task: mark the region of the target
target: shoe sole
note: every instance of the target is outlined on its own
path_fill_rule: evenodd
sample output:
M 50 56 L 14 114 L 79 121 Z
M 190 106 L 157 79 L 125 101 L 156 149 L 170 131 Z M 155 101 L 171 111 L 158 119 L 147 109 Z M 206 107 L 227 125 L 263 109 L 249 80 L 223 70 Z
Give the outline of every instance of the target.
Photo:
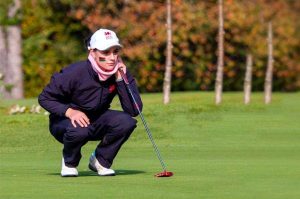
M 61 175 L 61 177 L 78 177 L 78 175 Z
M 90 170 L 95 172 L 100 176 L 115 176 L 115 172 L 114 174 L 100 175 L 98 173 L 97 169 L 90 164 L 88 166 Z

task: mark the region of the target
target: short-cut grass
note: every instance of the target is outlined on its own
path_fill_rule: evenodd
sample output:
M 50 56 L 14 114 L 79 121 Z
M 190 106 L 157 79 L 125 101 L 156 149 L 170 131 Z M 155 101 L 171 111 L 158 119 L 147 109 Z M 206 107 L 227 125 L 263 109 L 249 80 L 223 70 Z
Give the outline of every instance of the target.
M 263 104 L 263 93 L 254 93 L 250 105 L 243 105 L 243 93 L 223 93 L 223 103 L 218 106 L 214 105 L 214 92 L 181 92 L 171 94 L 171 103 L 167 105 L 162 105 L 162 94 L 142 94 L 144 105 L 143 113 L 169 170 L 175 173 L 172 178 L 155 178 L 154 175 L 162 170 L 140 119 L 136 130 L 120 151 L 114 162 L 113 167 L 118 175 L 114 177 L 100 177 L 87 169 L 88 159 L 98 142 L 90 142 L 81 149 L 83 157 L 78 168 L 80 177 L 74 178 L 60 178 L 62 147 L 50 134 L 48 130 L 48 117 L 42 114 L 25 114 L 11 115 L 7 114 L 9 107 L 14 104 L 27 105 L 37 104 L 37 99 L 1 101 L 0 106 L 0 198 L 6 199 L 13 198 L 23 199 L 60 198 L 134 198 L 165 199 L 169 198 L 242 199 L 300 199 L 300 93 L 274 93 L 272 103 L 268 105 Z M 120 109 L 120 105 L 116 99 L 112 108 Z

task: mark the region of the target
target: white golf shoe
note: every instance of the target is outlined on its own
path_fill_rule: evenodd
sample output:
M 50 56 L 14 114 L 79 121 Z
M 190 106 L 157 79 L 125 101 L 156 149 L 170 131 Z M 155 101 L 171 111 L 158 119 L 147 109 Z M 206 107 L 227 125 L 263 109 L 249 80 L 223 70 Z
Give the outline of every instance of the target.
M 69 167 L 65 165 L 64 158 L 62 158 L 62 163 L 61 176 L 64 177 L 76 177 L 78 176 L 78 172 L 76 168 L 72 167 Z
M 92 154 L 89 161 L 89 169 L 90 169 L 95 172 L 97 172 L 99 176 L 113 176 L 115 175 L 115 171 L 111 169 L 103 167 L 96 158 L 95 155 L 95 153 L 92 153 Z

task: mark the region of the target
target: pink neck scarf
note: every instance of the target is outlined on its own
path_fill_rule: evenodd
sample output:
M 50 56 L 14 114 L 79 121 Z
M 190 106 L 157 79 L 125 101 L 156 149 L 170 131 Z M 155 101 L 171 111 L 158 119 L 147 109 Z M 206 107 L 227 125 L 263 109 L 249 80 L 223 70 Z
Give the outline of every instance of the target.
M 89 54 L 88 59 L 91 63 L 93 69 L 98 75 L 100 81 L 105 81 L 110 77 L 117 72 L 118 68 L 117 64 L 114 69 L 112 71 L 106 72 L 101 69 L 98 65 L 94 59 L 91 54 Z

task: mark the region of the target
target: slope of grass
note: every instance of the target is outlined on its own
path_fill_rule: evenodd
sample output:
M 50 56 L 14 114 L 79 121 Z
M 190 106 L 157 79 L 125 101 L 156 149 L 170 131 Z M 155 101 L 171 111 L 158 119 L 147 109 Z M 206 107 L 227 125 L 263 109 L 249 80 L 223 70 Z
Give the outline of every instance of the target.
M 275 93 L 271 105 L 263 105 L 263 97 L 261 93 L 253 93 L 251 105 L 246 106 L 242 103 L 243 99 L 242 93 L 224 93 L 222 106 L 214 106 L 214 94 L 207 92 L 172 93 L 171 104 L 166 106 L 162 104 L 162 94 L 146 94 L 142 96 L 144 103 L 144 108 L 143 112 L 155 140 L 169 169 L 176 174 L 170 178 L 156 178 L 152 175 L 161 171 L 161 167 L 140 120 L 137 128 L 132 136 L 123 147 L 115 160 L 113 167 L 118 175 L 114 177 L 99 177 L 87 169 L 87 165 L 89 156 L 96 146 L 98 142 L 90 142 L 82 148 L 83 157 L 78 169 L 80 176 L 76 178 L 63 178 L 59 177 L 62 146 L 48 133 L 48 121 L 47 116 L 35 114 L 8 115 L 7 111 L 10 106 L 16 103 L 26 105 L 37 104 L 36 99 L 16 101 L 1 101 L 0 110 L 0 198 L 135 198 L 187 198 L 238 199 L 269 198 L 296 199 L 300 198 L 300 157 L 300 93 L 287 94 Z M 113 107 L 119 109 L 121 105 L 115 100 Z

